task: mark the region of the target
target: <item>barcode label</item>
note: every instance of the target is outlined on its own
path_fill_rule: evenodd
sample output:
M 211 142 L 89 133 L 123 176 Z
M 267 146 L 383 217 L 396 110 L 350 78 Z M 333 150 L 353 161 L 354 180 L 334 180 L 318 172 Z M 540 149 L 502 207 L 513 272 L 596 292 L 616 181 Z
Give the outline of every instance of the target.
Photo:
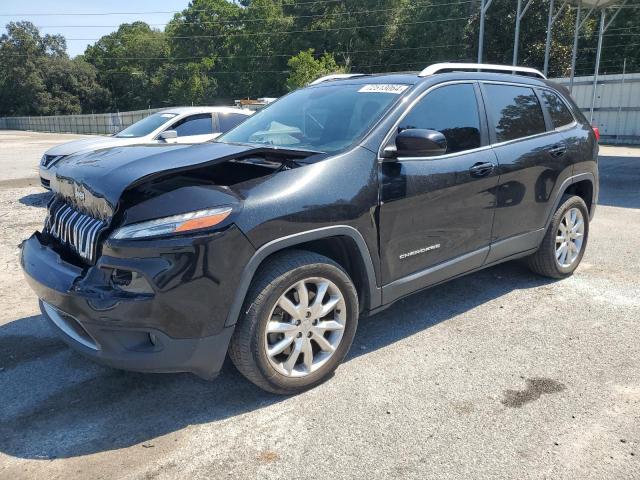
M 404 92 L 408 87 L 407 85 L 397 84 L 369 84 L 365 85 L 358 90 L 358 92 L 371 93 L 383 93 L 400 94 Z

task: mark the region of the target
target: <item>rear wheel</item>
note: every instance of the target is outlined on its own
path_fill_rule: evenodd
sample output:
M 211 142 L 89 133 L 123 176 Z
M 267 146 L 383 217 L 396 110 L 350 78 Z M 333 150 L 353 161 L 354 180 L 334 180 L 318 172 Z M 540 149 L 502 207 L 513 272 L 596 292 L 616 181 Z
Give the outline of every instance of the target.
M 586 247 L 589 230 L 589 216 L 587 207 L 584 201 L 579 196 L 565 196 L 553 216 L 548 229 L 537 252 L 527 259 L 529 267 L 535 272 L 541 275 L 553 278 L 563 278 L 571 275 L 580 263 Z
M 264 389 L 275 393 L 286 394 L 296 393 L 314 387 L 328 378 L 342 361 L 349 349 L 357 328 L 358 312 L 357 294 L 352 281 L 344 270 L 329 258 L 311 252 L 291 251 L 274 257 L 259 271 L 247 296 L 242 316 L 232 338 L 229 352 L 232 360 L 240 372 L 252 382 Z

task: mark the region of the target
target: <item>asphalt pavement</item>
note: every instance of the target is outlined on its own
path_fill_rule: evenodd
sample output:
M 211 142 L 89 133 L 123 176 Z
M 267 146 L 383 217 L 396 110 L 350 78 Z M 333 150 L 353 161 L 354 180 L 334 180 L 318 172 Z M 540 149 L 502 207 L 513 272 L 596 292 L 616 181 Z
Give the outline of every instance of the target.
M 286 398 L 265 393 L 242 378 L 228 362 L 218 380 L 209 383 L 187 374 L 149 375 L 124 372 L 98 366 L 71 351 L 52 334 L 38 313 L 36 300 L 19 270 L 17 244 L 42 224 L 47 196 L 32 180 L 40 154 L 13 143 L 14 158 L 31 164 L 11 167 L 28 175 L 0 177 L 0 286 L 4 307 L 0 313 L 0 479 L 177 478 L 479 479 L 484 478 L 550 479 L 640 479 L 640 149 L 603 148 L 600 164 L 601 195 L 584 260 L 574 276 L 558 282 L 535 276 L 518 262 L 497 266 L 411 296 L 374 317 L 362 319 L 350 356 L 328 383 L 303 394 Z

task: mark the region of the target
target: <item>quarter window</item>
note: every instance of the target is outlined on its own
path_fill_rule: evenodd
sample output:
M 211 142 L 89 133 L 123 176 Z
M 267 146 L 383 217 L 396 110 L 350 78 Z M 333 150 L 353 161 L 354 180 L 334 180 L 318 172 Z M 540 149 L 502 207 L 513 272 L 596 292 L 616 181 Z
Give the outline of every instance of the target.
M 497 142 L 504 142 L 545 132 L 546 128 L 543 113 L 537 97 L 531 88 L 507 85 L 488 84 L 484 86 L 487 94 L 487 105 L 490 116 L 490 122 L 495 132 Z
M 209 134 L 213 134 L 212 118 L 211 114 L 200 114 L 196 115 L 193 115 L 179 121 L 170 128 L 176 130 L 178 137 Z
M 453 153 L 480 147 L 481 143 L 479 113 L 473 84 L 456 84 L 437 88 L 417 103 L 407 116 L 400 122 L 399 131 L 407 129 L 429 129 L 441 132 L 447 140 L 447 153 Z
M 554 128 L 558 128 L 572 123 L 574 120 L 573 116 L 565 104 L 559 97 L 557 94 L 547 90 L 543 90 L 541 96 L 551 118 Z

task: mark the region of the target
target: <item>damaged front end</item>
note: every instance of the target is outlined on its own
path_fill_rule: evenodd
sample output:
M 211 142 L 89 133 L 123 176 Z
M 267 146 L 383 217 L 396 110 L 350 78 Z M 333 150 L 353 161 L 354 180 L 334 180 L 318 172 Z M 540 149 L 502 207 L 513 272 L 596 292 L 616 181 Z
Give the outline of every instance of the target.
M 205 145 L 155 147 L 151 146 L 123 147 L 99 151 L 71 158 L 59 167 L 56 177 L 51 185 L 55 195 L 49 205 L 49 213 L 43 232 L 59 243 L 66 254 L 76 255 L 83 262 L 94 264 L 100 250 L 101 242 L 115 229 L 129 226 L 133 223 L 205 211 L 214 207 L 229 207 L 236 213 L 241 207 L 241 198 L 233 191 L 234 186 L 299 166 L 310 157 L 317 156 L 317 152 L 302 151 L 252 146 L 214 143 Z M 202 228 L 218 225 L 201 221 Z
M 226 325 L 227 314 L 244 267 L 256 250 L 234 222 L 243 207 L 242 187 L 282 171 L 299 167 L 316 153 L 214 143 L 184 147 L 124 147 L 73 157 L 59 168 L 52 186 L 54 192 L 44 229 L 23 242 L 21 262 L 28 281 L 40 298 L 43 314 L 71 347 L 102 363 L 126 369 L 145 371 L 189 371 L 208 378 L 215 376 L 222 363 L 233 328 Z

